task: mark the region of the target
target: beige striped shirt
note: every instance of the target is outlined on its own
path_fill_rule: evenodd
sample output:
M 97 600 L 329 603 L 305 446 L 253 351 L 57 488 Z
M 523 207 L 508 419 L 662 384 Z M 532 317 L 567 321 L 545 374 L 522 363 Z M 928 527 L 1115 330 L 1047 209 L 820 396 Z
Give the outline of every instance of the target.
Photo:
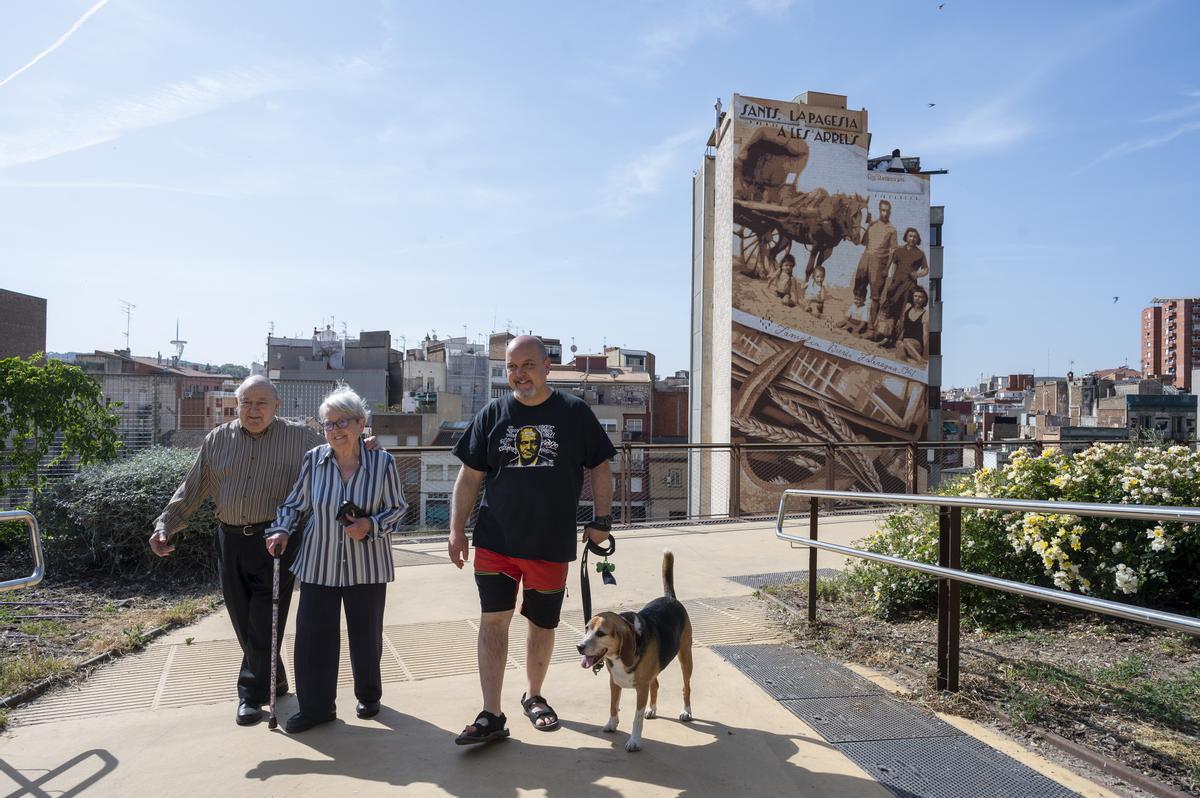
M 287 496 L 299 473 L 305 453 L 325 440 L 322 436 L 301 423 L 276 418 L 262 435 L 255 438 L 243 430 L 239 419 L 214 428 L 206 437 L 195 461 L 165 509 L 155 522 L 155 531 L 165 531 L 170 536 L 185 528 L 190 517 L 208 497 L 215 500 L 217 517 L 222 523 L 233 526 L 271 521 Z

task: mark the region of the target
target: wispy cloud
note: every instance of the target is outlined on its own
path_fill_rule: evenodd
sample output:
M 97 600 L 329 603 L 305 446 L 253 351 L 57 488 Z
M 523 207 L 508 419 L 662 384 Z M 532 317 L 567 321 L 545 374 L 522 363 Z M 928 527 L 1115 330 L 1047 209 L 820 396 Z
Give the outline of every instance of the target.
M 310 64 L 285 64 L 266 67 L 232 70 L 173 83 L 128 99 L 114 100 L 81 110 L 61 109 L 59 114 L 45 121 L 43 127 L 0 135 L 0 169 L 43 160 L 108 142 L 130 133 L 202 115 L 224 107 L 286 89 L 314 85 L 331 78 L 358 76 L 371 70 L 371 65 L 358 57 L 333 67 Z
M 915 148 L 924 153 L 958 153 L 1002 150 L 1027 138 L 1036 132 L 1035 109 L 1031 108 L 1030 97 L 1059 70 L 1092 54 L 1110 40 L 1126 32 L 1136 19 L 1155 7 L 1156 2 L 1122 8 L 1090 18 L 1071 29 L 1053 33 L 1053 44 L 1037 47 L 1038 56 L 1025 62 L 1017 79 L 1006 86 L 1000 87 L 992 96 L 966 111 L 954 122 L 923 137 L 918 136 Z
M 68 190 L 72 191 L 92 190 L 144 191 L 175 193 L 198 196 L 226 198 L 238 196 L 234 193 L 225 191 L 147 183 L 112 181 L 0 181 L 0 190 Z
M 662 190 L 666 181 L 675 172 L 684 170 L 683 157 L 685 153 L 694 153 L 699 143 L 703 142 L 708 130 L 697 128 L 670 136 L 658 144 L 611 171 L 605 184 L 601 199 L 601 209 L 609 214 L 622 215 L 629 212 L 639 198 L 655 194 Z
M 1194 116 L 1200 113 L 1200 103 L 1191 103 L 1152 115 L 1141 120 L 1144 124 L 1153 124 L 1165 122 L 1169 122 Z
M 1162 146 L 1180 137 L 1200 130 L 1200 103 L 1190 102 L 1181 106 L 1151 115 L 1141 120 L 1142 124 L 1155 125 L 1184 121 L 1166 130 L 1160 130 L 1157 134 L 1149 136 L 1143 135 L 1120 143 L 1112 147 L 1090 162 L 1078 169 L 1076 174 L 1084 172 L 1106 161 Z M 1183 93 L 1186 98 L 1200 97 L 1200 91 L 1188 91 Z
M 652 85 L 657 84 L 667 70 L 671 68 L 684 52 L 710 35 L 737 25 L 739 17 L 749 16 L 753 18 L 761 16 L 778 17 L 788 12 L 795 0 L 741 0 L 741 2 L 697 4 L 684 11 L 672 11 L 667 21 L 650 27 L 636 37 L 620 55 L 619 61 L 606 68 L 606 80 L 611 78 Z
M 1200 130 L 1200 120 L 1194 120 L 1178 125 L 1169 131 L 1153 137 L 1133 139 L 1119 144 L 1107 151 L 1078 171 L 1082 172 L 1111 159 L 1162 146 L 1180 137 Z
M 2 87 L 32 67 L 44 58 L 52 53 L 65 43 L 84 23 L 89 18 L 107 4 L 110 0 L 99 0 L 79 18 L 56 40 L 48 47 L 36 55 L 27 63 L 6 77 L 0 80 L 0 87 Z

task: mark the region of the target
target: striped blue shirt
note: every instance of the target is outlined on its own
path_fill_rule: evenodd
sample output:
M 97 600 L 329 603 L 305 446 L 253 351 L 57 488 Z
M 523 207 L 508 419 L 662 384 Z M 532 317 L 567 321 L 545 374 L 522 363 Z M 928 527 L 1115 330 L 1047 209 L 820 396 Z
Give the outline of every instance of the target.
M 391 532 L 402 520 L 406 506 L 397 469 L 391 455 L 382 450 L 370 451 L 360 442 L 360 465 L 348 481 L 343 481 L 329 444 L 320 445 L 305 453 L 299 476 L 288 497 L 278 509 L 274 522 L 264 533 L 268 537 L 278 532 L 290 533 L 299 518 L 311 512 L 299 542 L 300 550 L 291 570 L 301 582 L 336 587 L 394 581 L 394 565 L 391 548 Z M 356 541 L 347 536 L 336 518 L 337 509 L 348 499 L 371 515 L 372 530 L 364 540 Z

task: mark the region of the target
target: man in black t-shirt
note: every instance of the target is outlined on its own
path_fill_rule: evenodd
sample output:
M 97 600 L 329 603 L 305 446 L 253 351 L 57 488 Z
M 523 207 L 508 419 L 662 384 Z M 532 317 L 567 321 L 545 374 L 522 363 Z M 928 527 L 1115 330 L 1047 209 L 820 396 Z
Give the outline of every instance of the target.
M 465 526 L 481 487 L 484 492 L 473 534 L 476 551 L 474 571 L 481 604 L 478 661 L 484 708 L 456 739 L 457 744 L 472 744 L 508 736 L 500 699 L 508 651 L 508 633 L 519 584 L 523 586 L 521 614 L 528 620 L 526 669 L 528 684 L 521 706 L 535 728 L 546 731 L 558 728 L 559 718 L 540 693 L 547 672 L 564 595 L 569 562 L 576 559 L 576 514 L 585 468 L 590 470 L 595 516 L 585 529 L 585 536 L 599 544 L 608 539 L 611 526 L 612 476 L 608 460 L 617 452 L 588 405 L 576 397 L 553 390 L 546 383 L 551 365 L 544 344 L 534 336 L 518 336 L 509 343 L 506 355 L 508 381 L 513 393 L 492 401 L 480 411 L 453 452 L 464 463 L 454 487 L 448 552 L 451 560 L 460 570 L 469 555 Z

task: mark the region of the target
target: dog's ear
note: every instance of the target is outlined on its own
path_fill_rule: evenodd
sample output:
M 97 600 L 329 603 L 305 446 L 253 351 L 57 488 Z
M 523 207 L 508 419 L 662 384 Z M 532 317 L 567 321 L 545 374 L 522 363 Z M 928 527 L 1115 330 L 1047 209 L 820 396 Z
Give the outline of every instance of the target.
M 620 633 L 620 659 L 627 669 L 635 665 L 637 650 L 637 638 L 641 633 L 641 620 L 635 613 L 632 624 L 624 618 L 619 618 L 618 628 Z

